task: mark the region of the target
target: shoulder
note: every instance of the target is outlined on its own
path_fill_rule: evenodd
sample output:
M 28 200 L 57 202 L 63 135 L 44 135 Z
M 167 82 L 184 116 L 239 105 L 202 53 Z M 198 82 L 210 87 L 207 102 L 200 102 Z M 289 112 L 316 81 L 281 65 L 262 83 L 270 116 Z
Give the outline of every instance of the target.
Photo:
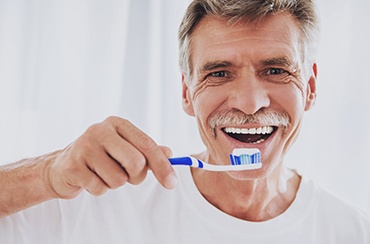
M 310 179 L 306 177 L 302 177 L 302 183 L 303 187 L 310 189 L 310 190 L 315 201 L 315 205 L 324 209 L 329 212 L 336 212 L 336 213 L 340 212 L 343 214 L 349 214 L 358 215 L 366 217 L 369 217 L 369 214 L 368 214 L 348 201 L 343 199 L 331 192 L 325 189 L 314 182 Z
M 346 233 L 353 235 L 355 233 L 362 235 L 367 238 L 370 238 L 370 215 L 361 209 L 357 207 L 351 203 L 345 200 L 326 190 L 319 186 L 311 180 L 304 177 L 302 179 L 302 184 L 304 184 L 306 188 L 310 188 L 312 193 L 311 197 L 313 198 L 312 210 L 317 220 L 323 228 L 328 229 L 342 230 L 344 235 Z
M 338 212 L 340 211 L 343 215 L 345 213 L 347 214 L 358 215 L 366 217 L 370 216 L 365 212 L 353 204 L 346 200 L 325 189 L 313 182 L 313 181 L 309 180 L 309 184 L 311 184 L 314 189 L 316 199 L 318 204 L 323 207 L 327 209 L 327 211 Z

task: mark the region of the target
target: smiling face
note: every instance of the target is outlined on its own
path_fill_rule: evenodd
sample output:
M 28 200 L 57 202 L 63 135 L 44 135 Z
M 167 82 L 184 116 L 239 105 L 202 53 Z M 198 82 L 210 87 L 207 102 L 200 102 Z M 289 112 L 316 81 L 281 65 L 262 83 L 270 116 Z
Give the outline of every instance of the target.
M 257 23 L 247 23 L 240 21 L 230 25 L 227 20 L 211 16 L 205 16 L 195 28 L 191 38 L 191 54 L 192 74 L 190 78 L 183 75 L 183 108 L 190 115 L 196 118 L 202 139 L 207 148 L 207 162 L 215 164 L 230 164 L 229 155 L 234 148 L 258 148 L 261 152 L 263 166 L 260 170 L 239 172 L 228 172 L 235 178 L 262 177 L 276 169 L 298 134 L 304 111 L 310 109 L 315 100 L 315 86 L 316 68 L 315 64 L 303 66 L 300 44 L 300 32 L 294 19 L 289 14 L 281 13 L 268 17 Z

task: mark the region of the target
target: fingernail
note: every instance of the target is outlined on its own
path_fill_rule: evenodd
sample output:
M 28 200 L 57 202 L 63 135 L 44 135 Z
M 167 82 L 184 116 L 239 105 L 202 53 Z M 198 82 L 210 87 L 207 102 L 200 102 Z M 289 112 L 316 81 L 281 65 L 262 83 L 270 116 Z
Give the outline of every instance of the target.
M 172 189 L 176 187 L 175 186 L 177 185 L 177 177 L 175 173 L 171 173 L 171 174 L 167 176 L 165 183 L 165 187 L 168 189 Z

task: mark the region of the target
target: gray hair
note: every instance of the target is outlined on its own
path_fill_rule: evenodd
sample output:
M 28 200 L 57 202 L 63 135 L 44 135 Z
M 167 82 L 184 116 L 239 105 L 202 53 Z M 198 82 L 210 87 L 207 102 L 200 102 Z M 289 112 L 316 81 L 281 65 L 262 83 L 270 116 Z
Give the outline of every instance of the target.
M 248 22 L 258 21 L 263 19 L 269 15 L 287 11 L 298 20 L 300 31 L 301 29 L 301 43 L 302 61 L 305 63 L 311 61 L 315 58 L 318 46 L 319 32 L 319 23 L 314 0 L 194 0 L 189 6 L 186 12 L 179 29 L 179 62 L 181 70 L 184 74 L 190 76 L 192 75 L 191 52 L 191 35 L 194 29 L 203 17 L 210 15 L 219 16 L 227 19 L 230 23 L 234 23 L 240 20 L 244 20 Z

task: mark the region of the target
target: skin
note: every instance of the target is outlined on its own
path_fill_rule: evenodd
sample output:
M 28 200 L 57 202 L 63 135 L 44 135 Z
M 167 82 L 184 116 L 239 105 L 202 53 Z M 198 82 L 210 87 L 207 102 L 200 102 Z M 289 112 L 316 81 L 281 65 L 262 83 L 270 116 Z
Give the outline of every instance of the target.
M 300 32 L 294 18 L 286 13 L 280 13 L 269 17 L 257 23 L 246 23 L 242 21 L 232 24 L 223 19 L 212 16 L 206 16 L 199 23 L 192 34 L 192 53 L 191 57 L 192 69 L 192 76 L 188 77 L 183 73 L 183 108 L 190 115 L 196 118 L 200 134 L 207 151 L 195 156 L 211 164 L 229 164 L 228 156 L 234 148 L 257 147 L 261 152 L 263 167 L 259 170 L 218 173 L 196 169 L 192 169 L 193 178 L 199 190 L 208 201 L 223 211 L 233 216 L 250 221 L 264 221 L 277 216 L 286 210 L 294 199 L 300 183 L 300 175 L 283 167 L 283 159 L 298 135 L 304 113 L 313 106 L 316 96 L 316 64 L 303 64 L 299 46 Z M 221 111 L 237 111 L 247 114 L 254 114 L 264 108 L 286 113 L 291 121 L 286 128 L 279 126 L 277 131 L 265 141 L 254 145 L 240 142 L 226 135 L 221 128 L 215 128 L 216 137 L 208 124 L 209 118 Z M 245 128 L 258 128 L 267 124 L 256 124 L 234 125 L 230 124 L 226 127 Z

